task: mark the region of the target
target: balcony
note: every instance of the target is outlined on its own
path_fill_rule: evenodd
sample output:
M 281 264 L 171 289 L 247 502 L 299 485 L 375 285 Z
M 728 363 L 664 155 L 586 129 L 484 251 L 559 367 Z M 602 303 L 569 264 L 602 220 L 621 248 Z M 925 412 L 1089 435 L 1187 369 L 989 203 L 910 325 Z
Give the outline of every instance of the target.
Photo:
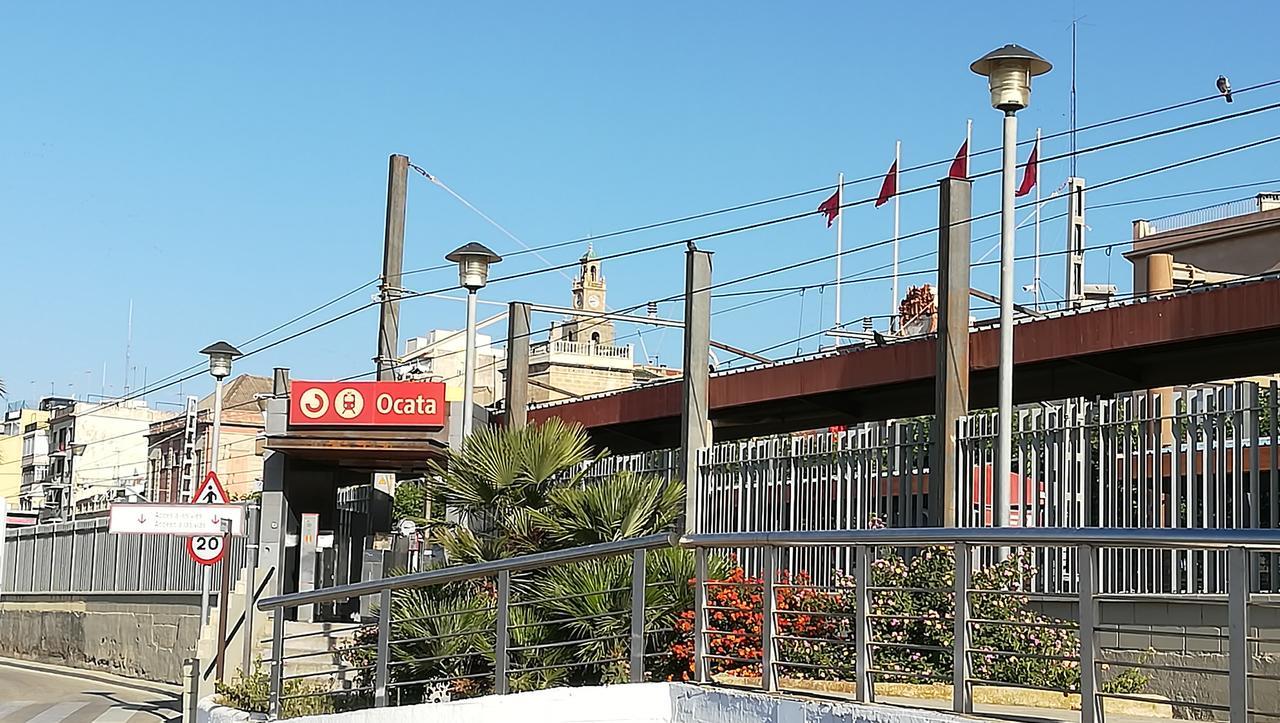
M 531 363 L 546 362 L 624 369 L 631 369 L 633 362 L 633 345 L 618 346 L 587 342 L 558 340 L 533 344 L 530 350 Z

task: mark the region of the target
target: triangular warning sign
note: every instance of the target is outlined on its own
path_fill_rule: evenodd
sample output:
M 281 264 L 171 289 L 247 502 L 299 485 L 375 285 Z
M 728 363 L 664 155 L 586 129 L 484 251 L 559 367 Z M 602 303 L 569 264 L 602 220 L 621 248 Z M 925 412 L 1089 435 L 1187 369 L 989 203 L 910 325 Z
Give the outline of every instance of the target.
M 192 504 L 228 504 L 228 497 L 215 472 L 209 471 L 192 499 Z

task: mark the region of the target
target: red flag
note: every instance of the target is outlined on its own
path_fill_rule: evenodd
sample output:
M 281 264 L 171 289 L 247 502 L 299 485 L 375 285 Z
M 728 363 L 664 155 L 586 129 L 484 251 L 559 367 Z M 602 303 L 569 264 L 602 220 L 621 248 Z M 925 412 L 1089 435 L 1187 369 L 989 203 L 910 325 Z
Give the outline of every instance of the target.
M 968 145 L 969 141 L 966 139 L 957 153 L 948 173 L 948 178 L 955 179 L 968 179 L 968 162 L 969 158 Z
M 827 221 L 827 226 L 830 227 L 835 219 L 840 213 L 840 197 L 841 189 L 837 188 L 834 194 L 822 203 L 817 210 L 825 214 Z
M 1038 175 L 1038 140 L 1034 145 L 1024 169 L 1024 175 L 1021 184 L 1015 193 L 1016 197 L 1021 197 L 1026 195 L 1036 186 Z
M 877 199 L 875 203 L 875 207 L 879 207 L 888 202 L 891 198 L 897 194 L 898 161 L 895 160 L 888 172 L 883 182 Z

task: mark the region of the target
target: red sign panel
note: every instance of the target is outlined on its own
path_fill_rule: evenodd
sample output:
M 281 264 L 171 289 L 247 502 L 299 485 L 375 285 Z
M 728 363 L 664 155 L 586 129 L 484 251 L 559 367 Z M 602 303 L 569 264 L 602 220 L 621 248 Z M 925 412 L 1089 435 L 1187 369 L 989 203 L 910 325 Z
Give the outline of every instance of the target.
M 315 382 L 294 380 L 291 385 L 289 420 L 290 426 L 381 426 L 444 427 L 446 418 L 445 384 L 437 382 Z

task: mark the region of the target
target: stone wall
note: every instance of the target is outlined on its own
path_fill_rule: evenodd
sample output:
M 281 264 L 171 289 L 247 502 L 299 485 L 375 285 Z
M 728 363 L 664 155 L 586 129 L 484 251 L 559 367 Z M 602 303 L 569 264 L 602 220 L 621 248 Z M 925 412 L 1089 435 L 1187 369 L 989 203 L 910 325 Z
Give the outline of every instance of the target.
M 98 594 L 73 598 L 62 596 L 8 596 L 0 602 L 0 656 L 99 670 L 135 678 L 175 684 L 181 683 L 183 660 L 192 656 L 199 634 L 199 596 L 187 594 L 160 595 Z

